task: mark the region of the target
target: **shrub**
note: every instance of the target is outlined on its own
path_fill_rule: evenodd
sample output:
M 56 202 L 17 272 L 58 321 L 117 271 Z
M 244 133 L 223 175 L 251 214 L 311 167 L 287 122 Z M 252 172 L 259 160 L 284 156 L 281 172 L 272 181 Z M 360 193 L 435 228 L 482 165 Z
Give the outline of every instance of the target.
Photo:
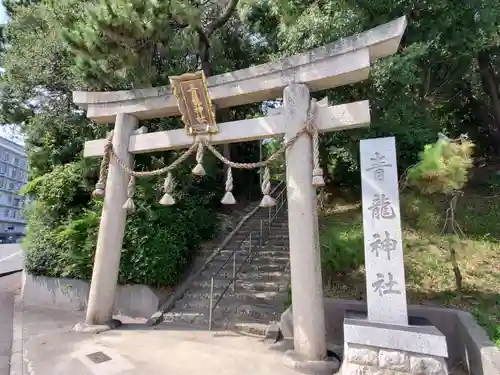
M 128 217 L 122 251 L 119 278 L 119 283 L 132 283 L 152 285 L 172 285 L 177 283 L 182 272 L 202 240 L 210 238 L 214 233 L 218 225 L 218 221 L 213 213 L 219 193 L 213 178 L 187 178 L 183 175 L 183 190 L 178 192 L 176 205 L 169 207 L 160 206 L 158 202 L 162 194 L 158 187 L 158 181 L 139 179 L 134 199 L 137 207 L 136 212 Z M 34 181 L 27 187 L 26 192 L 38 199 L 26 208 L 28 220 L 28 233 L 24 245 L 26 252 L 26 269 L 33 274 L 56 277 L 67 277 L 89 280 L 92 274 L 92 266 L 99 226 L 102 201 L 91 201 L 85 206 L 67 208 L 64 202 L 70 198 L 73 202 L 78 199 L 77 194 L 83 195 L 82 201 L 88 201 L 91 187 L 83 182 L 81 176 L 86 167 L 83 161 L 62 166 Z

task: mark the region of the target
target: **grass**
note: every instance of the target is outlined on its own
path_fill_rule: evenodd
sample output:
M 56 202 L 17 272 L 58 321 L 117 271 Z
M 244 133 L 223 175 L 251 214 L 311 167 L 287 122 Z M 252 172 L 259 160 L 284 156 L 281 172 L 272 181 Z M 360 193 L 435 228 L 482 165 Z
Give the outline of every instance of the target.
M 461 238 L 449 235 L 440 235 L 444 222 L 443 217 L 447 206 L 444 200 L 419 197 L 409 193 L 401 196 L 401 209 L 403 221 L 404 250 L 408 301 L 412 304 L 424 304 L 458 308 L 471 312 L 485 329 L 495 344 L 500 348 L 500 226 L 500 199 L 486 199 L 468 194 L 463 195 L 457 209 L 457 219 L 466 235 Z M 344 201 L 331 203 L 325 208 L 320 219 L 323 275 L 325 279 L 325 296 L 339 298 L 363 300 L 365 296 L 364 260 L 361 208 L 358 203 L 348 203 Z M 450 245 L 456 250 L 463 279 L 463 286 L 461 290 L 457 290 L 449 256 Z

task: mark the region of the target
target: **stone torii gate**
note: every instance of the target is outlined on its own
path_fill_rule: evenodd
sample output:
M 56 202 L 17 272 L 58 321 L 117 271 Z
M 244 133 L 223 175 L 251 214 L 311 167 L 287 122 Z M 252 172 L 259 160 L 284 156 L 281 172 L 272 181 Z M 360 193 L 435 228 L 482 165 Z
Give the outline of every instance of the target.
M 305 125 L 311 100 L 310 92 L 351 84 L 368 78 L 371 62 L 397 52 L 406 24 L 406 19 L 402 17 L 367 31 L 283 60 L 207 78 L 208 93 L 217 109 L 284 97 L 284 106 L 280 113 L 265 117 L 217 124 L 219 132 L 210 136 L 210 143 L 215 144 L 258 140 L 285 135 L 286 139 L 292 139 Z M 294 348 L 297 355 L 312 361 L 324 360 L 326 353 L 325 330 L 315 190 L 311 183 L 312 169 L 312 147 L 310 138 L 304 135 L 299 137 L 286 152 L 286 174 L 288 201 L 291 277 L 293 306 Z M 87 116 L 99 124 L 114 123 L 113 147 L 115 154 L 131 168 L 135 154 L 186 148 L 193 144 L 193 138 L 183 129 L 146 133 L 138 129 L 139 120 L 179 115 L 178 103 L 169 86 L 155 88 L 112 92 L 73 92 L 73 101 L 87 112 Z M 126 211 L 123 206 L 127 198 L 128 175 L 112 161 L 109 168 L 86 317 L 86 325 L 103 325 L 111 320 L 119 268 L 120 256 L 125 227 Z M 332 106 L 317 105 L 315 124 L 320 132 L 338 131 L 367 126 L 371 120 L 368 100 Z M 99 139 L 85 142 L 84 157 L 98 157 L 103 155 L 107 139 Z

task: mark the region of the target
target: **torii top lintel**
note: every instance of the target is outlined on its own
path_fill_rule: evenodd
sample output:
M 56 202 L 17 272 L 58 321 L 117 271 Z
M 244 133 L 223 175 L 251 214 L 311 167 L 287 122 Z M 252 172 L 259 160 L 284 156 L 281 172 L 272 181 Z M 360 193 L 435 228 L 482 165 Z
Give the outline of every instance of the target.
M 351 36 L 312 50 L 277 61 L 207 78 L 209 94 L 217 109 L 274 99 L 281 96 L 283 88 L 292 83 L 306 83 L 312 91 L 316 91 L 340 86 L 361 81 L 368 78 L 370 63 L 376 59 L 391 55 L 396 53 L 407 24 L 406 17 L 401 17 L 390 22 L 383 24 L 364 32 Z M 174 116 L 180 114 L 176 99 L 169 85 L 155 88 L 109 92 L 73 92 L 73 102 L 87 111 L 87 116 L 98 123 L 114 123 L 117 113 L 128 113 L 140 119 Z

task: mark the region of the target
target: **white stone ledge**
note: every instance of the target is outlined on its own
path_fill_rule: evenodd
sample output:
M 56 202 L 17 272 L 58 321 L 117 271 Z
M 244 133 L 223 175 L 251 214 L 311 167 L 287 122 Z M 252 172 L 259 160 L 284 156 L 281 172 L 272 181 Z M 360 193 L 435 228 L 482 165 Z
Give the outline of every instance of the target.
M 210 96 L 217 108 L 223 108 L 274 99 L 281 96 L 282 88 L 291 83 L 305 83 L 314 91 L 345 85 L 363 80 L 368 77 L 370 64 L 373 60 L 396 53 L 406 26 L 405 16 L 358 34 L 306 52 L 277 61 L 211 77 L 207 80 Z M 156 88 L 109 92 L 73 92 L 74 103 L 87 110 L 87 116 L 98 123 L 113 123 L 117 113 L 128 113 L 143 119 L 178 115 L 177 100 L 172 94 L 169 85 Z
M 224 123 L 218 124 L 220 132 L 211 136 L 211 144 L 244 141 L 249 141 L 281 136 L 285 134 L 285 123 L 283 115 L 270 116 Z M 320 132 L 327 130 L 344 130 L 366 126 L 370 125 L 370 110 L 368 101 L 361 101 L 328 107 L 318 107 L 317 111 L 316 124 Z M 194 138 L 186 134 L 184 129 L 174 130 L 132 135 L 129 144 L 129 152 L 133 154 L 169 150 L 191 146 Z M 95 157 L 103 155 L 106 138 L 85 142 L 84 157 Z
M 89 287 L 89 283 L 81 280 L 65 278 L 57 278 L 41 276 L 33 276 L 23 271 L 23 278 L 21 295 L 24 306 L 44 306 L 58 308 L 64 310 L 77 311 L 86 309 L 88 301 Z M 149 287 L 144 285 L 118 285 L 114 303 L 114 314 L 123 315 L 134 317 L 145 317 L 149 318 L 153 313 L 157 311 L 160 299 L 155 291 Z
M 346 318 L 344 322 L 344 341 L 347 343 L 364 345 L 376 347 L 410 352 L 447 358 L 448 354 L 446 338 L 438 329 L 432 326 L 406 326 L 375 322 L 359 319 L 352 319 Z

